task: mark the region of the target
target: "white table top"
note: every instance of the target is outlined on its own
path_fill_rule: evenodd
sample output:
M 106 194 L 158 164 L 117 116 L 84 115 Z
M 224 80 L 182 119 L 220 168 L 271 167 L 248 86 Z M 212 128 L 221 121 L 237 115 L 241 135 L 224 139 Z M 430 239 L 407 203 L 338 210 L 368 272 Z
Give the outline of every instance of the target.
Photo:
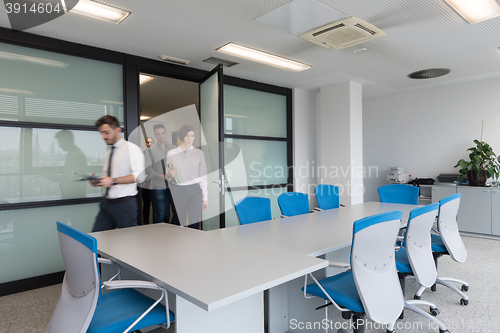
M 268 221 L 215 230 L 208 232 L 232 237 L 282 249 L 315 257 L 350 245 L 352 238 L 352 226 L 354 221 L 371 215 L 394 210 L 401 210 L 403 214 L 403 225 L 407 222 L 410 211 L 419 206 L 402 204 L 394 204 L 375 202 L 366 203 L 308 214 Z
M 215 309 L 299 277 L 327 266 L 327 261 L 240 239 L 210 232 L 203 232 L 188 228 L 162 223 L 93 233 L 89 234 L 97 239 L 99 253 L 146 278 L 157 283 L 177 295 L 182 297 L 208 311 Z

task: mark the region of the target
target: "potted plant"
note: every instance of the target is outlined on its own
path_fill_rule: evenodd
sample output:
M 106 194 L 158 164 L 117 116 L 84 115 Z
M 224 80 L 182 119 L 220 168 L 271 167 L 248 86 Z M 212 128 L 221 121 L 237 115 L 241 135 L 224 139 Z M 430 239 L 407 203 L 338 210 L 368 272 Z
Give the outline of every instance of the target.
M 460 167 L 459 172 L 461 176 L 456 179 L 461 183 L 466 175 L 470 186 L 484 186 L 487 179 L 492 178 L 497 179 L 500 174 L 500 157 L 497 157 L 490 145 L 482 141 L 474 140 L 476 146 L 468 149 L 467 151 L 470 151 L 469 156 L 470 161 L 465 161 L 464 159 L 460 159 L 454 167 Z

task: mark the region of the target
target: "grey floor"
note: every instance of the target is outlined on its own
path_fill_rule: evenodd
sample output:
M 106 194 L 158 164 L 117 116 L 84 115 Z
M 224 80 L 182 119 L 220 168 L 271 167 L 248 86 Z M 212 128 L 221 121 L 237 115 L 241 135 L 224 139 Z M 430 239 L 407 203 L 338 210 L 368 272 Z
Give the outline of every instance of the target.
M 471 287 L 468 293 L 470 300 L 469 306 L 460 306 L 460 297 L 446 288 L 439 286 L 437 292 L 425 291 L 421 298 L 434 303 L 442 311 L 438 317 L 447 327 L 451 333 L 475 333 L 500 332 L 500 241 L 489 239 L 470 237 L 463 237 L 468 253 L 467 261 L 463 264 L 459 264 L 447 257 L 441 258 L 439 262 L 439 275 L 453 277 L 467 281 Z M 0 333 L 44 333 L 59 296 L 61 285 L 56 285 L 31 291 L 0 297 Z M 433 332 L 440 332 L 435 328 L 429 327 L 429 321 L 406 310 L 405 319 L 398 322 L 401 327 L 396 332 L 420 333 Z M 330 307 L 328 315 L 334 325 L 328 332 L 336 332 L 335 323 L 346 322 L 341 317 L 339 311 Z M 412 299 L 414 292 L 419 288 L 413 279 L 408 279 L 406 289 L 407 298 Z M 175 325 L 168 330 L 156 329 L 150 333 L 170 333 L 175 331 Z M 366 333 L 384 333 L 384 329 L 366 329 Z

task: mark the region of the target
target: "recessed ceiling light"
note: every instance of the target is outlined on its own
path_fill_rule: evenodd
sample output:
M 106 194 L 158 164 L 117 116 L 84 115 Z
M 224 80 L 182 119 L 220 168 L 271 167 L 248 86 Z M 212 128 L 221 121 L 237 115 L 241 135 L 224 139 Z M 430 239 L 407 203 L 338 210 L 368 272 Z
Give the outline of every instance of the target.
M 471 24 L 472 24 L 500 16 L 500 4 L 495 0 L 445 0 L 448 4 Z
M 59 68 L 65 68 L 69 66 L 69 64 L 64 62 L 41 58 L 24 55 L 6 52 L 0 52 L 0 59 L 17 61 L 21 61 L 28 62 L 34 64 L 42 65 L 47 66 Z
M 190 63 L 190 61 L 173 57 L 172 57 L 165 55 L 160 55 L 159 58 L 164 61 L 167 62 L 179 65 L 186 65 Z
M 144 74 L 140 74 L 139 77 L 140 84 L 142 84 L 154 78 L 154 76 Z
M 229 43 L 217 49 L 217 51 L 253 61 L 276 67 L 288 70 L 297 72 L 305 70 L 311 68 L 311 66 L 295 61 L 291 60 L 278 56 L 265 52 L 246 47 L 233 43 Z
M 79 0 L 77 4 L 70 12 L 72 12 L 91 17 L 99 19 L 118 24 L 130 14 L 130 12 L 89 0 Z
M 148 116 L 140 116 L 140 120 L 146 120 L 151 118 Z

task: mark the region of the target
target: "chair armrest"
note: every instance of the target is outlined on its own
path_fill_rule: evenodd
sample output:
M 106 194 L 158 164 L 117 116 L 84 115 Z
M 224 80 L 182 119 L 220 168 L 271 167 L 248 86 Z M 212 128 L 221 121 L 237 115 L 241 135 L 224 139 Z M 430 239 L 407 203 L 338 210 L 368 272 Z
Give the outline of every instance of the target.
M 107 281 L 111 281 L 118 277 L 118 280 L 121 280 L 121 270 L 122 270 L 120 265 L 108 259 L 102 258 L 98 258 L 98 263 L 101 264 L 111 265 L 116 267 L 117 269 L 117 273 L 112 277 Z M 100 287 L 103 288 L 103 286 Z
M 123 280 L 121 281 L 109 281 L 103 282 L 104 287 L 109 290 L 131 288 L 140 288 L 157 290 L 161 291 L 161 296 L 138 318 L 124 331 L 128 332 L 158 304 L 163 298 L 165 301 L 166 314 L 167 322 L 166 328 L 170 328 L 170 320 L 168 299 L 166 290 L 155 283 L 154 282 L 137 280 Z
M 148 281 L 134 280 L 123 280 L 119 281 L 107 281 L 103 282 L 104 287 L 109 290 L 129 288 L 139 288 L 159 290 L 163 290 L 165 289 L 161 287 L 156 284 L 156 283 Z
M 329 262 L 329 267 L 347 268 L 350 268 L 350 264 L 346 263 L 338 262 Z

